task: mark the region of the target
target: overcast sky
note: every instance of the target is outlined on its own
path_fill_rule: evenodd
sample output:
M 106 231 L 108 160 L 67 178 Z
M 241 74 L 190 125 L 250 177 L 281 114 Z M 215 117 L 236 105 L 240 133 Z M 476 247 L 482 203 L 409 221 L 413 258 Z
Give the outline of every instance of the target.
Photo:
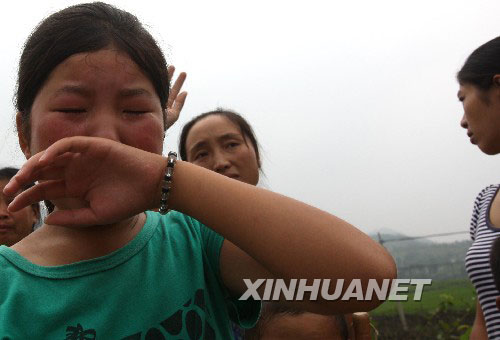
M 189 74 L 184 88 L 190 93 L 179 122 L 168 131 L 164 150 L 176 150 L 180 127 L 193 116 L 220 106 L 233 109 L 244 115 L 253 126 L 263 150 L 264 185 L 274 191 L 302 200 L 347 220 L 365 232 L 388 229 L 414 236 L 468 230 L 474 197 L 484 186 L 499 182 L 500 156 L 487 156 L 469 142 L 465 131 L 459 125 L 463 111 L 456 97 L 458 87 L 454 76 L 467 57 L 476 47 L 500 34 L 500 1 L 431 0 L 409 1 L 310 1 L 112 1 L 138 16 L 151 30 L 166 52 L 168 61 Z M 0 47 L 0 166 L 22 165 L 24 159 L 18 147 L 13 121 L 14 113 L 13 99 L 18 58 L 25 39 L 37 23 L 47 15 L 75 1 L 12 1 L 4 8 L 0 28 L 2 40 Z

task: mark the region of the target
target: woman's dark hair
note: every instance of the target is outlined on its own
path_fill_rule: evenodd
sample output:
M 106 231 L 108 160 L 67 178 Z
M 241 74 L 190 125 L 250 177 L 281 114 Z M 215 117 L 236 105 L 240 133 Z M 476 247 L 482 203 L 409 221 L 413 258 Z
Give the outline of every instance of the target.
M 15 176 L 19 170 L 18 168 L 10 167 L 3 167 L 5 168 L 0 168 L 0 180 L 9 180 Z M 33 186 L 35 184 L 31 183 L 24 187 L 24 191 L 25 190 Z
M 76 5 L 66 8 L 47 17 L 33 31 L 26 42 L 19 62 L 17 90 L 15 99 L 17 111 L 22 115 L 22 131 L 29 140 L 30 136 L 30 118 L 31 108 L 37 94 L 55 67 L 72 55 L 85 52 L 93 52 L 111 46 L 127 54 L 147 76 L 153 85 L 165 112 L 169 89 L 166 60 L 156 41 L 135 16 L 127 12 L 101 2 L 96 2 Z M 164 127 L 166 117 L 164 113 Z
M 460 84 L 471 84 L 482 90 L 488 90 L 491 86 L 493 82 L 493 78 L 496 74 L 500 74 L 500 36 L 487 42 L 476 49 L 467 59 L 465 63 L 457 75 L 457 79 Z
M 5 167 L 0 169 L 0 180 L 9 180 L 15 176 L 19 170 L 19 169 L 11 167 Z
M 179 150 L 180 156 L 182 160 L 187 160 L 187 156 L 186 143 L 188 135 L 192 127 L 199 121 L 209 116 L 213 115 L 217 115 L 225 117 L 237 126 L 238 126 L 244 138 L 249 140 L 255 150 L 257 161 L 259 168 L 261 167 L 261 163 L 258 143 L 252 128 L 248 122 L 239 114 L 233 111 L 221 108 L 216 108 L 215 110 L 203 113 L 195 117 L 190 121 L 184 125 L 182 129 L 179 141 Z

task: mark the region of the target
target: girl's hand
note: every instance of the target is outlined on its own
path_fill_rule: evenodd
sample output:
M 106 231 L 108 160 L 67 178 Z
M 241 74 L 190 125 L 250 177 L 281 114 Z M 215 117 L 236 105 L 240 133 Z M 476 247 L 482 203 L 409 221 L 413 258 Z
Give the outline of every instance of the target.
M 31 157 L 4 188 L 4 195 L 13 196 L 28 183 L 40 181 L 37 185 L 19 194 L 9 206 L 9 211 L 16 211 L 42 200 L 49 200 L 56 204 L 56 209 L 46 219 L 47 224 L 71 226 L 82 226 L 108 224 L 114 223 L 159 205 L 160 185 L 165 164 L 163 157 L 113 141 L 101 138 L 80 136 L 61 139 L 45 150 Z
M 184 105 L 187 95 L 186 91 L 179 93 L 183 85 L 186 78 L 186 72 L 181 72 L 177 78 L 174 84 L 170 90 L 167 103 L 167 110 L 166 127 L 167 129 L 173 125 L 178 119 L 181 111 Z M 172 80 L 175 71 L 175 67 L 171 64 L 168 68 L 168 74 L 169 80 Z

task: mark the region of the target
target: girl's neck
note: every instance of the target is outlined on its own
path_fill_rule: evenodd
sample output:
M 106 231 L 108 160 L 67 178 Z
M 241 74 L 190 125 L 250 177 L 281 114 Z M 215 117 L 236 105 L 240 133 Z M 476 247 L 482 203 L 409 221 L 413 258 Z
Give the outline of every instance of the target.
M 44 225 L 21 241 L 10 247 L 31 262 L 38 265 L 45 266 L 52 266 L 68 264 L 91 259 L 107 255 L 121 248 L 130 242 L 142 229 L 146 220 L 145 212 L 114 224 L 108 225 L 74 228 L 52 225 Z

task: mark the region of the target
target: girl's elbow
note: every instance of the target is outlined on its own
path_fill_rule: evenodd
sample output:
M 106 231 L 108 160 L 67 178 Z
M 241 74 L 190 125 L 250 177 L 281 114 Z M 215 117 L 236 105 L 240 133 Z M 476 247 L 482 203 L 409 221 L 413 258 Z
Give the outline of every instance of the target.
M 380 269 L 381 271 L 379 279 L 388 279 L 393 280 L 397 278 L 397 266 L 392 256 L 388 255 L 385 260 L 383 265 Z
M 377 258 L 377 262 L 373 264 L 372 268 L 371 279 L 376 279 L 377 281 L 381 280 L 388 279 L 392 280 L 397 278 L 397 268 L 396 263 L 394 259 L 390 253 L 386 251 Z

